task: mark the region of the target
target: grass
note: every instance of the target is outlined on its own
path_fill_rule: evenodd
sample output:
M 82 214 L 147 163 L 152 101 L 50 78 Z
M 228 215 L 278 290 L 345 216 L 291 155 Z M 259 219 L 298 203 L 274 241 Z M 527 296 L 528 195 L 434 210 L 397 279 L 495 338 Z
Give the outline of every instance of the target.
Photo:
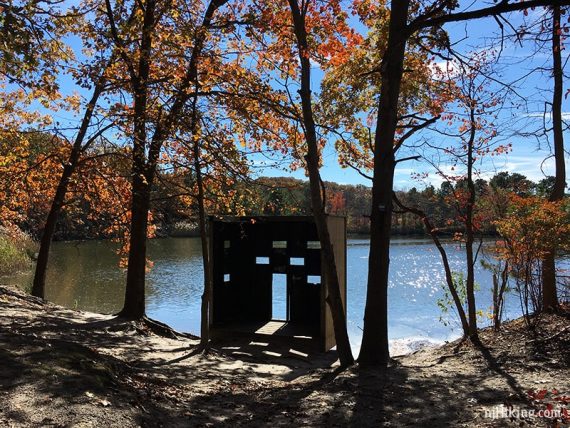
M 0 275 L 7 275 L 29 269 L 31 265 L 33 256 L 37 247 L 34 241 L 26 233 L 19 231 L 9 231 L 3 228 L 0 231 Z

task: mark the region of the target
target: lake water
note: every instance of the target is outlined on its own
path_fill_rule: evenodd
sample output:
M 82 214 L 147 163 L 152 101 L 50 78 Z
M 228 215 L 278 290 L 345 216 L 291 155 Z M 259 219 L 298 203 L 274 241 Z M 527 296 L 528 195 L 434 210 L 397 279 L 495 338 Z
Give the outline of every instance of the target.
M 452 310 L 445 318 L 447 326 L 439 320 L 442 314 L 436 302 L 443 295 L 444 274 L 439 253 L 429 239 L 396 238 L 392 240 L 389 297 L 389 339 L 424 340 L 439 342 L 456 338 L 461 334 L 460 325 Z M 114 244 L 104 241 L 54 242 L 47 279 L 47 299 L 61 305 L 93 312 L 111 313 L 118 312 L 123 305 L 125 274 L 119 268 Z M 203 284 L 200 243 L 198 238 L 168 238 L 151 240 L 149 244 L 149 255 L 155 264 L 147 280 L 147 314 L 170 325 L 177 330 L 199 334 L 200 302 Z M 347 252 L 348 306 L 348 329 L 352 345 L 356 351 L 360 345 L 369 252 L 368 239 L 349 239 Z M 476 278 L 480 288 L 476 295 L 478 308 L 487 313 L 491 305 L 492 275 L 477 263 Z M 452 271 L 465 271 L 464 252 L 457 243 L 446 243 Z M 504 317 L 514 317 L 520 314 L 519 296 L 508 294 Z M 29 287 L 32 277 L 29 273 L 0 281 Z M 481 319 L 481 325 L 489 324 L 487 319 Z

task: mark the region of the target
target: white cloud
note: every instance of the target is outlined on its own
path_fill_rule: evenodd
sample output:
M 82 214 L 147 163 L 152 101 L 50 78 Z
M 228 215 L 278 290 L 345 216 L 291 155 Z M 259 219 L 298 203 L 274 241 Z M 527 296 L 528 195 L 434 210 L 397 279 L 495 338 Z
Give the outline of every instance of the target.
M 545 158 L 548 156 L 541 157 L 539 153 L 533 156 L 531 155 L 526 156 L 518 155 L 506 156 L 503 163 L 499 162 L 494 163 L 498 171 L 507 171 L 511 173 L 519 173 L 524 175 L 529 179 L 536 182 L 541 180 L 548 175 L 554 175 L 554 158 Z
M 537 118 L 543 118 L 547 120 L 547 121 L 551 121 L 552 119 L 552 112 L 531 112 L 533 113 L 528 113 L 523 115 L 524 117 Z M 565 120 L 570 120 L 570 112 L 562 112 L 562 119 Z
M 554 159 L 548 156 L 548 152 L 534 152 L 527 155 L 516 155 L 512 154 L 498 157 L 490 157 L 486 159 L 483 165 L 477 165 L 476 178 L 484 179 L 488 181 L 497 173 L 503 171 L 522 174 L 530 180 L 537 182 L 549 175 L 554 175 L 555 171 L 554 166 Z M 445 164 L 441 163 L 438 167 L 441 174 L 436 171 L 434 167 L 402 168 L 396 169 L 395 184 L 396 188 L 401 189 L 409 189 L 413 187 L 421 188 L 428 185 L 432 185 L 438 189 L 446 179 L 445 176 L 461 176 L 465 172 L 458 167 L 455 167 L 450 164 Z M 427 177 L 420 181 L 411 178 L 412 173 L 423 173 L 428 173 Z
M 438 80 L 456 77 L 461 73 L 461 69 L 459 64 L 453 60 L 447 61 L 441 61 L 430 64 L 430 68 L 432 73 L 432 78 Z

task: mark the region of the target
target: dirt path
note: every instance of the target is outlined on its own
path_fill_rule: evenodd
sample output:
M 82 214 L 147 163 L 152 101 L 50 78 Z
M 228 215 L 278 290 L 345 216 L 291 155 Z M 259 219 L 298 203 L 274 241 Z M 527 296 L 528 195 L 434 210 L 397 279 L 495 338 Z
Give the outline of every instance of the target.
M 507 324 L 502 333 L 482 332 L 482 347 L 457 342 L 399 357 L 385 373 L 355 368 L 338 373 L 333 362 L 334 354 L 322 355 L 315 361 L 277 358 L 272 353 L 244 354 L 238 359 L 229 347 L 216 349 L 206 355 L 195 352 L 198 341 L 191 338 L 165 338 L 152 333 L 142 325 L 115 319 L 109 316 L 69 310 L 39 301 L 11 288 L 0 287 L 0 426 L 106 427 L 249 426 L 386 426 L 443 427 L 524 426 L 565 426 L 558 420 L 535 416 L 522 417 L 521 411 L 570 408 L 570 321 L 568 317 L 550 315 L 540 321 L 537 335 L 529 335 L 521 321 Z M 505 417 L 509 408 L 513 418 Z

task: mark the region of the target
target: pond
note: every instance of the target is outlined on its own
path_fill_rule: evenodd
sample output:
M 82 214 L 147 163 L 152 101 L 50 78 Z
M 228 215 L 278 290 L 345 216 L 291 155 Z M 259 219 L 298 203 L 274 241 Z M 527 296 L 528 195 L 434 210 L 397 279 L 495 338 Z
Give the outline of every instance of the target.
M 436 302 L 443 296 L 444 273 L 439 253 L 430 240 L 414 238 L 397 238 L 392 240 L 389 294 L 389 332 L 391 340 L 426 340 L 437 342 L 454 339 L 460 335 L 460 324 L 452 309 L 444 317 L 445 323 L 441 322 L 442 313 Z M 47 299 L 61 305 L 93 312 L 111 313 L 118 312 L 123 305 L 125 274 L 119 267 L 114 244 L 106 241 L 54 242 L 47 278 Z M 167 238 L 151 240 L 149 244 L 149 255 L 154 264 L 147 281 L 147 315 L 170 325 L 177 330 L 199 334 L 200 302 L 203 284 L 200 242 L 198 238 Z M 360 344 L 368 265 L 369 244 L 367 239 L 349 239 L 347 255 L 348 303 L 347 313 L 349 334 L 353 348 L 357 350 Z M 480 289 L 476 293 L 478 308 L 487 314 L 492 302 L 492 274 L 477 263 L 476 279 Z M 445 243 L 453 271 L 465 271 L 464 251 L 456 242 Z M 518 296 L 509 293 L 504 317 L 519 317 L 520 307 Z M 30 272 L 2 280 L 30 288 L 32 276 Z M 480 321 L 481 325 L 489 324 L 484 316 Z

